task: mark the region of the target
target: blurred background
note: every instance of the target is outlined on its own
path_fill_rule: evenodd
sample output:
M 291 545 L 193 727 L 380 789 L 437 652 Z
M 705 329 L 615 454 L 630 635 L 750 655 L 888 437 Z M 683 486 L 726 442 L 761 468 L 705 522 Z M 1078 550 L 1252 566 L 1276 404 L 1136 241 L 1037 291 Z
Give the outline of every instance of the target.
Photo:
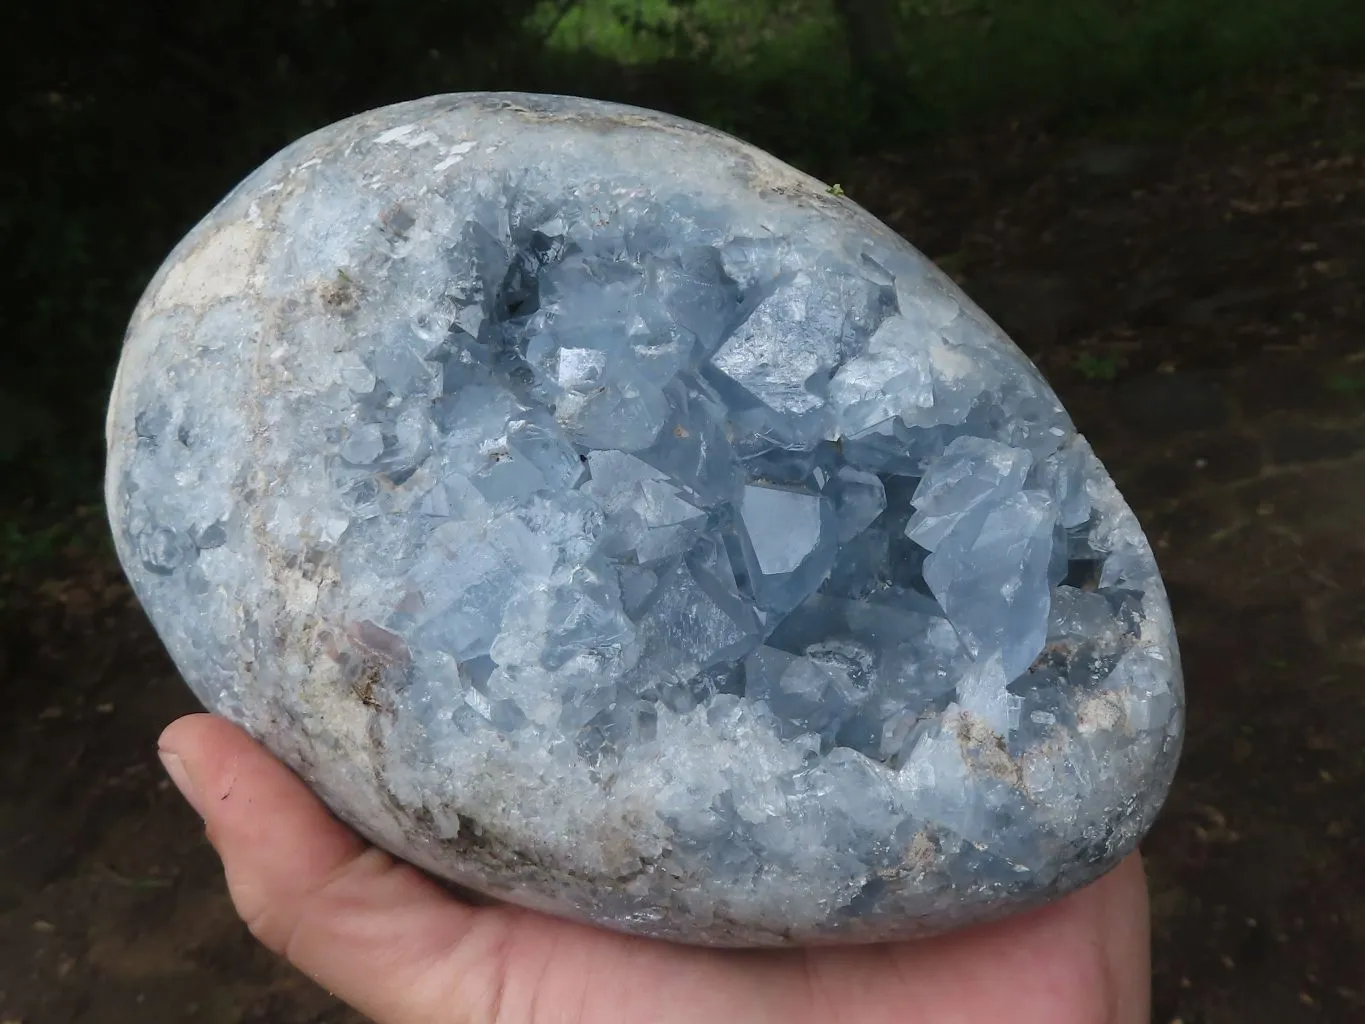
M 1190 731 L 1180 779 L 1145 848 L 1153 890 L 1156 1024 L 1365 1022 L 1365 299 L 1365 2 L 1350 0 L 242 0 L 12 1 L 0 15 L 4 153 L 0 161 L 0 1001 L 0 1024 L 175 1022 L 302 1024 L 359 1020 L 254 947 L 227 904 L 219 869 L 188 810 L 161 780 L 153 746 L 162 726 L 195 707 L 123 583 L 106 534 L 100 497 L 103 413 L 124 328 L 143 286 L 176 241 L 252 168 L 297 136 L 363 109 L 432 93 L 513 88 L 614 99 L 681 114 L 733 132 L 841 188 L 941 264 L 1047 373 L 1152 536 L 1174 601 L 1190 691 Z

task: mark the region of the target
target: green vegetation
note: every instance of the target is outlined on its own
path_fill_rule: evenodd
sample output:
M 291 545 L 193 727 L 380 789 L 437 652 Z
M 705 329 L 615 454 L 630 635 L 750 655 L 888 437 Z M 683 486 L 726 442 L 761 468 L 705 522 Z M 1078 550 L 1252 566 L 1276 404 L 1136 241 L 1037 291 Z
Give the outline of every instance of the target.
M 1117 378 L 1119 370 L 1119 364 L 1113 356 L 1088 353 L 1082 353 L 1077 358 L 1075 363 L 1077 371 L 1088 380 L 1096 382 L 1112 382 Z
M 1144 111 L 1184 111 L 1229 78 L 1324 61 L 1354 62 L 1365 52 L 1365 4 L 1357 0 L 498 0 L 410 0 L 290 0 L 269 4 L 191 0 L 172 5 L 108 4 L 100 0 L 60 0 L 52 5 L 8 4 L 0 26 L 18 45 L 6 64 L 11 86 L 0 100 L 0 126 L 9 158 L 0 167 L 0 240 L 6 256 L 0 291 L 6 337 L 0 349 L 0 508 L 68 508 L 98 502 L 102 415 L 124 326 L 144 284 L 179 237 L 235 183 L 270 153 L 313 128 L 362 109 L 423 94 L 485 88 L 567 92 L 670 110 L 728 129 L 829 180 L 861 153 L 907 147 L 980 119 L 1025 109 L 1051 113 L 1054 123 L 1085 126 Z M 0 547 L 41 545 L 31 532 L 5 529 Z
M 1354 396 L 1365 396 L 1365 376 L 1342 374 L 1334 374 L 1328 381 L 1328 388 L 1336 393 Z
M 1076 126 L 1136 111 L 1179 114 L 1199 105 L 1218 84 L 1249 74 L 1288 69 L 1310 62 L 1357 59 L 1365 45 L 1365 5 L 1353 0 L 578 0 L 541 0 L 528 22 L 541 30 L 552 53 L 596 56 L 627 68 L 627 82 L 655 79 L 660 68 L 690 70 L 677 103 L 690 114 L 776 149 L 789 158 L 818 163 L 866 148 L 903 145 L 1003 111 L 1042 109 Z
M 47 563 L 59 556 L 77 556 L 112 550 L 112 541 L 108 534 L 102 506 L 82 505 L 71 508 L 59 517 L 40 519 L 31 513 L 14 515 L 0 522 L 0 580 L 7 574 L 34 565 Z M 4 606 L 3 587 L 0 587 L 0 611 Z

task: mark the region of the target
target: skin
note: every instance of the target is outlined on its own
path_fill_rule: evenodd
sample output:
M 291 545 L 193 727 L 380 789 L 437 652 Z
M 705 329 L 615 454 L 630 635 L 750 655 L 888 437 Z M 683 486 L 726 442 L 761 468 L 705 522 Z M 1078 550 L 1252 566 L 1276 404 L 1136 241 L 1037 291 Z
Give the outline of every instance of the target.
M 178 720 L 161 735 L 160 754 L 171 778 L 204 821 L 208 837 L 221 857 L 235 909 L 259 941 L 378 1024 L 683 1024 L 731 1021 L 746 1024 L 1147 1024 L 1150 980 L 1148 902 L 1142 867 L 1135 855 L 1090 887 L 1034 912 L 940 938 L 901 944 L 773 952 L 714 951 L 628 937 L 505 906 L 477 907 L 462 903 L 418 872 L 368 845 L 330 815 L 300 780 L 237 727 L 203 713 Z

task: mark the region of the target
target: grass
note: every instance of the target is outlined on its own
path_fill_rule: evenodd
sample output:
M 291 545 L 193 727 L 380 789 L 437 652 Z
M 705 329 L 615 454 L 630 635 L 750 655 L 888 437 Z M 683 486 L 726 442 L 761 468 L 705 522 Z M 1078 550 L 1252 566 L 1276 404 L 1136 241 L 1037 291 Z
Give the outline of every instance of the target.
M 1076 370 L 1087 380 L 1098 383 L 1102 382 L 1106 383 L 1114 381 L 1117 377 L 1119 372 L 1119 363 L 1113 356 L 1088 353 L 1081 353 L 1076 360 Z
M 1365 397 L 1365 376 L 1339 373 L 1331 376 L 1327 382 L 1328 389 L 1336 393 L 1357 397 Z
M 97 566 L 113 564 L 114 545 L 100 505 L 63 506 L 53 501 L 41 516 L 31 508 L 9 513 L 0 512 L 0 617 L 11 614 L 14 608 L 22 606 L 34 589 L 35 583 L 51 572 L 55 566 Z
M 18 571 L 32 566 L 50 562 L 60 556 L 74 557 L 112 553 L 113 544 L 100 506 L 82 505 L 64 511 L 55 518 L 44 518 L 16 516 L 0 522 L 0 574 Z
M 682 104 L 744 134 L 820 156 L 869 145 L 904 144 L 1004 110 L 1045 109 L 1064 121 L 1084 125 L 1137 112 L 1194 112 L 1217 84 L 1250 74 L 1288 70 L 1315 61 L 1357 60 L 1365 50 L 1365 5 L 1354 0 L 850 0 L 586 0 L 565 6 L 560 0 L 545 0 L 531 16 L 554 50 L 595 55 L 633 68 L 670 60 L 701 65 L 706 69 Z M 850 60 L 851 40 L 838 10 L 856 1 L 887 10 L 887 37 L 898 41 L 895 81 L 867 82 Z M 765 92 L 786 95 L 793 78 L 801 83 L 799 105 L 774 123 L 763 124 Z M 869 89 L 892 90 L 891 119 L 872 123 L 865 116 Z

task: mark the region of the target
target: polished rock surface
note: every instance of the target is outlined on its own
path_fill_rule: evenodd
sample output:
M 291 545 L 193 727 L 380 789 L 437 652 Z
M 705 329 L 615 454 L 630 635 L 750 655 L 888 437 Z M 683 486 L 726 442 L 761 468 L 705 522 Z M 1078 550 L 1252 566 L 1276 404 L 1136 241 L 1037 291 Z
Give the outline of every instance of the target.
M 133 317 L 110 408 L 107 498 L 120 557 L 157 630 L 200 700 L 246 727 L 298 771 L 342 818 L 380 845 L 450 881 L 515 902 L 633 932 L 715 945 L 886 940 L 944 930 L 1051 899 L 1098 876 L 1134 847 L 1166 797 L 1183 733 L 1183 688 L 1170 614 L 1152 551 L 1128 507 L 1045 381 L 1001 332 L 921 255 L 849 201 L 763 154 L 708 129 L 645 111 L 554 97 L 469 95 L 434 98 L 361 115 L 300 140 L 246 180 L 170 255 Z

